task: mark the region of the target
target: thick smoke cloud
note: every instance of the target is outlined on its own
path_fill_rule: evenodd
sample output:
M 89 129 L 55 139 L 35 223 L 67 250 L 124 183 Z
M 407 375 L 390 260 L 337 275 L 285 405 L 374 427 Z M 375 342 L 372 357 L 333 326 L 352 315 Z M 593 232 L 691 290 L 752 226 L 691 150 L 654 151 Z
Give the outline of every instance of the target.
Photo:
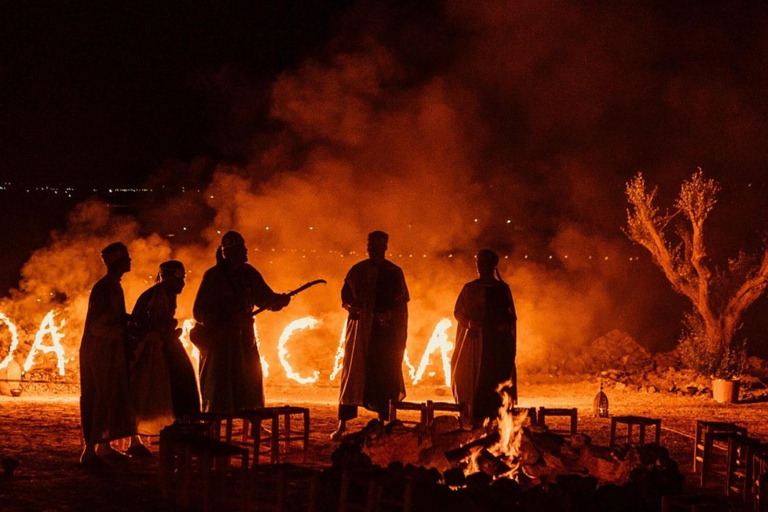
M 689 13 L 639 2 L 607 7 L 589 4 L 533 1 L 511 3 L 492 1 L 450 2 L 431 10 L 360 3 L 338 20 L 338 36 L 297 67 L 284 71 L 269 87 L 271 132 L 254 131 L 263 90 L 228 68 L 212 80 L 220 94 L 232 96 L 227 146 L 231 162 L 219 164 L 204 195 L 205 204 L 192 205 L 178 199 L 138 221 L 110 217 L 102 205 L 85 204 L 74 213 L 69 231 L 54 236 L 50 246 L 35 253 L 25 267 L 20 288 L 0 309 L 35 319 L 53 300 L 78 327 L 90 285 L 99 277 L 98 249 L 115 238 L 129 242 L 135 271 L 124 280 L 129 304 L 151 283 L 159 261 L 172 257 L 183 260 L 192 271 L 180 303 L 179 316 L 188 319 L 201 274 L 211 263 L 221 233 L 234 228 L 246 237 L 252 261 L 275 289 L 283 292 L 313 278 L 327 278 L 329 286 L 305 292 L 284 312 L 259 317 L 263 353 L 276 365 L 274 343 L 288 321 L 310 314 L 324 320 L 320 328 L 292 340 L 294 368 L 304 373 L 317 367 L 327 378 L 343 320 L 338 293 L 348 267 L 364 257 L 366 233 L 378 228 L 390 233 L 390 258 L 403 267 L 412 292 L 409 357 L 417 360 L 439 318 L 450 315 L 461 285 L 474 277 L 472 256 L 480 247 L 495 247 L 502 257 L 501 269 L 515 294 L 519 317 L 519 359 L 524 368 L 542 367 L 615 327 L 626 330 L 654 350 L 673 345 L 682 301 L 676 299 L 646 256 L 619 231 L 625 219 L 623 183 L 638 170 L 670 191 L 698 165 L 734 189 L 753 207 L 766 201 L 743 187 L 763 175 L 766 102 L 757 91 L 765 81 L 765 35 L 756 29 L 762 17 L 734 14 L 715 5 Z M 200 234 L 200 243 L 185 246 L 161 237 L 175 225 L 175 218 Z M 729 241 L 741 242 L 767 226 L 758 218 L 729 229 Z M 712 218 L 716 231 L 743 212 L 725 206 L 721 218 Z

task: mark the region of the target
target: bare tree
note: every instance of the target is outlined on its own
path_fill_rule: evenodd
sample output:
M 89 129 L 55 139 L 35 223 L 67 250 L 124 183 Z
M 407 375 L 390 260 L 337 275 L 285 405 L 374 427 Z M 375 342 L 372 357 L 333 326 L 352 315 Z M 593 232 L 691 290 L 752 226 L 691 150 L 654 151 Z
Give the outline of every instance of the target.
M 632 240 L 643 246 L 650 252 L 653 260 L 662 270 L 675 291 L 689 299 L 694 311 L 687 316 L 684 337 L 701 345 L 700 349 L 710 354 L 727 358 L 734 347 L 736 334 L 741 325 L 741 318 L 746 309 L 765 292 L 768 282 L 768 246 L 764 246 L 762 257 L 740 253 L 736 258 L 729 260 L 727 268 L 719 269 L 713 267 L 708 257 L 705 242 L 705 222 L 716 203 L 720 187 L 713 179 L 706 179 L 700 168 L 691 178 L 683 183 L 672 212 L 661 213 L 656 203 L 657 187 L 649 192 L 641 172 L 626 184 L 626 192 L 629 204 L 626 234 Z M 683 215 L 684 222 L 672 222 L 679 214 Z M 678 238 L 673 240 L 670 230 L 673 225 Z

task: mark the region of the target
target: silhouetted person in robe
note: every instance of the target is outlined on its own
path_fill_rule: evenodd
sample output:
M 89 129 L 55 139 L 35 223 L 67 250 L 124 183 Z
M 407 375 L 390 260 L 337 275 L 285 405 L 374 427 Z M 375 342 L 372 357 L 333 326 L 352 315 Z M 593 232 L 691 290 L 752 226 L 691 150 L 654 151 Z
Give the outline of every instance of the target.
M 337 440 L 346 429 L 346 421 L 357 417 L 358 406 L 377 412 L 381 420 L 388 420 L 389 400 L 401 401 L 406 395 L 402 370 L 402 363 L 406 344 L 409 294 L 402 270 L 397 265 L 385 259 L 389 235 L 379 230 L 368 234 L 368 249 L 369 258 L 354 265 L 348 272 L 341 293 L 342 305 L 350 313 L 347 322 L 341 385 L 338 428 L 331 436 Z
M 108 273 L 94 285 L 90 295 L 83 336 L 79 352 L 80 364 L 81 396 L 80 400 L 81 420 L 85 445 L 80 461 L 87 468 L 100 469 L 109 465 L 102 457 L 111 460 L 128 458 L 110 447 L 110 441 L 131 436 L 134 432 L 129 400 L 127 360 L 125 350 L 125 336 L 129 318 L 126 312 L 124 296 L 120 278 L 131 269 L 131 260 L 126 246 L 118 242 L 109 245 L 100 252 Z
M 194 327 L 200 336 L 193 334 L 199 340 L 196 344 L 200 350 L 200 383 L 204 412 L 230 413 L 245 409 L 264 407 L 263 377 L 260 358 L 254 335 L 252 310 L 256 307 L 267 307 L 273 311 L 279 311 L 291 301 L 288 295 L 275 293 L 266 283 L 260 273 L 252 266 L 248 264 L 247 251 L 243 237 L 237 232 L 230 231 L 223 236 L 217 254 L 217 264 L 205 273 L 194 304 L 194 319 L 202 325 Z
M 186 273 L 182 262 L 172 260 L 161 263 L 158 274 L 158 283 L 144 292 L 138 299 L 131 315 L 138 342 L 131 367 L 130 378 L 131 401 L 138 435 L 133 436 L 127 453 L 134 456 L 151 456 L 151 452 L 142 444 L 139 435 L 157 436 L 164 427 L 185 416 L 200 412 L 200 401 L 195 374 L 192 364 L 179 338 L 181 331 L 175 318 L 178 295 L 184 290 Z
M 487 418 L 495 418 L 502 403 L 496 388 L 501 384 L 511 380 L 508 392 L 517 403 L 517 383 L 515 362 L 516 350 L 516 313 L 511 291 L 498 272 L 499 257 L 491 250 L 483 249 L 475 256 L 479 278 L 464 285 L 456 303 L 454 314 L 458 322 L 456 343 L 451 362 L 453 392 L 456 403 L 467 404 L 472 425 L 477 427 Z

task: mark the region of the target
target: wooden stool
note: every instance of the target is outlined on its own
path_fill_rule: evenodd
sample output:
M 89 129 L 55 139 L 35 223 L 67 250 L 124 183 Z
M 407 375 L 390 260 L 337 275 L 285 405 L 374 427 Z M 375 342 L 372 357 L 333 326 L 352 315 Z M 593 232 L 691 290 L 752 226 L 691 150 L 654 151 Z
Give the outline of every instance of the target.
M 704 438 L 702 454 L 700 480 L 700 486 L 705 488 L 710 478 L 714 475 L 718 475 L 722 477 L 724 482 L 727 469 L 728 438 L 740 434 L 732 432 L 716 432 L 714 433 L 704 433 Z M 723 452 L 722 457 L 716 457 L 715 448 Z
M 345 470 L 342 474 L 339 502 L 339 512 L 346 512 L 350 511 L 359 512 L 376 512 L 376 502 L 378 495 L 378 490 L 376 482 L 376 477 L 384 470 L 357 471 L 353 471 Z
M 259 465 L 262 454 L 268 456 L 271 464 L 279 463 L 279 416 L 273 411 L 264 409 L 242 410 L 235 414 L 235 418 L 242 420 L 243 424 L 241 440 L 237 444 L 252 446 L 253 450 L 253 466 Z M 270 430 L 266 435 L 262 435 L 262 422 L 269 422 L 270 426 Z M 267 445 L 266 449 L 262 450 L 263 443 Z
M 661 512 L 728 512 L 730 509 L 728 502 L 723 498 L 707 495 L 692 495 L 690 496 L 662 496 L 661 507 Z
M 739 426 L 734 423 L 696 420 L 696 430 L 694 446 L 693 471 L 695 473 L 699 471 L 702 460 L 703 462 L 704 446 L 704 433 L 723 433 L 725 432 L 736 433 L 747 436 L 747 429 Z
M 230 442 L 232 438 L 234 414 L 222 413 L 205 412 L 189 415 L 186 419 L 187 422 L 206 422 L 213 425 L 213 438 L 219 440 L 223 440 L 226 442 Z M 224 431 L 222 435 L 222 427 Z
M 383 510 L 401 510 L 405 512 L 411 512 L 413 487 L 410 479 L 379 469 L 364 471 L 343 471 L 339 503 L 339 512 L 355 511 L 360 512 L 377 512 Z
M 397 420 L 397 410 L 411 410 L 420 412 L 420 420 L 417 424 L 427 426 L 428 424 L 428 418 L 427 403 L 401 402 L 390 400 L 389 413 L 389 422 Z
M 284 406 L 266 407 L 262 409 L 277 415 L 279 427 L 279 419 L 283 418 L 283 429 L 278 434 L 279 440 L 283 445 L 283 453 L 287 455 L 291 450 L 291 443 L 294 441 L 301 441 L 302 445 L 302 460 L 306 462 L 309 448 L 310 426 L 310 413 L 308 408 L 291 406 L 286 405 Z M 299 430 L 293 430 L 291 425 L 293 416 L 300 416 L 303 421 L 303 427 Z
M 311 469 L 287 464 L 269 465 L 254 466 L 251 470 L 249 487 L 248 502 L 245 510 L 249 512 L 254 511 L 277 512 L 304 510 L 308 512 L 317 512 L 319 505 L 319 472 Z
M 616 443 L 616 428 L 619 423 L 627 425 L 626 444 L 633 444 L 633 426 L 639 426 L 639 435 L 638 444 L 642 445 L 646 444 L 646 436 L 645 429 L 649 426 L 655 426 L 655 432 L 654 443 L 660 444 L 661 423 L 661 419 L 657 419 L 631 415 L 629 416 L 615 416 L 611 418 L 611 426 L 609 447 L 613 447 Z
M 734 435 L 728 438 L 727 458 L 726 465 L 727 466 L 725 488 L 726 486 L 726 494 L 729 498 L 735 496 L 741 497 L 743 501 L 747 501 L 751 495 L 753 454 L 761 449 L 761 444 L 759 440 L 746 436 L 738 435 Z
M 160 484 L 163 498 L 170 501 L 173 496 L 173 484 L 180 466 L 183 462 L 185 448 L 183 446 L 183 442 L 204 437 L 211 437 L 213 433 L 213 427 L 212 423 L 196 422 L 194 423 L 176 423 L 164 428 L 160 433 Z
M 753 454 L 752 475 L 752 492 L 754 508 L 754 512 L 764 512 L 768 511 L 768 450 L 764 451 L 760 450 Z
M 540 407 L 536 416 L 538 425 L 546 425 L 546 419 L 548 416 L 553 417 L 570 417 L 569 435 L 573 435 L 577 433 L 578 421 L 578 415 L 577 408 L 552 408 Z
M 403 512 L 411 512 L 412 508 L 413 484 L 411 479 L 403 476 L 391 473 L 386 473 L 377 480 L 376 511 L 384 511 L 400 510 Z
M 235 476 L 243 506 L 247 498 L 247 473 L 249 453 L 247 449 L 238 447 L 224 442 L 209 438 L 177 439 L 171 447 L 174 453 L 169 459 L 176 463 L 172 473 L 177 473 L 179 482 L 175 496 L 171 494 L 171 500 L 178 509 L 185 510 L 189 509 L 193 499 L 200 500 L 204 512 L 212 510 L 211 490 L 215 483 L 216 488 L 230 476 L 230 463 L 232 459 L 239 459 L 240 463 Z M 221 502 L 216 502 L 215 509 L 226 508 Z M 228 492 L 219 496 L 230 497 L 232 493 Z
M 453 412 L 458 413 L 460 418 L 467 415 L 467 409 L 466 404 L 458 404 L 450 402 L 434 402 L 430 400 L 427 400 L 426 405 L 426 417 L 424 421 L 425 425 L 429 427 L 434 419 L 434 415 L 435 411 L 446 412 Z

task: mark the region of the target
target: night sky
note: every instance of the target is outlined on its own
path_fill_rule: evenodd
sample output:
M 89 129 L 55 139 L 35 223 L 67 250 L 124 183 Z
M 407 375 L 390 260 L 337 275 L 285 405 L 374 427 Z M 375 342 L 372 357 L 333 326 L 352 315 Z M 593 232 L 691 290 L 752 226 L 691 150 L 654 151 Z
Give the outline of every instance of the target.
M 398 56 L 408 77 L 399 86 L 463 68 L 467 74 L 478 72 L 464 59 L 472 58 L 494 67 L 505 54 L 483 54 L 482 47 L 505 35 L 520 49 L 508 56 L 520 61 L 519 73 L 479 73 L 467 86 L 484 89 L 478 96 L 485 121 L 510 143 L 519 146 L 518 159 L 546 159 L 552 154 L 584 154 L 602 146 L 627 148 L 631 154 L 610 154 L 616 174 L 624 176 L 652 166 L 673 152 L 680 167 L 704 166 L 717 175 L 752 181 L 763 177 L 767 151 L 761 137 L 765 134 L 766 32 L 768 10 L 763 3 L 702 2 L 670 3 L 625 2 L 608 8 L 592 2 L 554 5 L 521 2 L 502 11 L 494 2 L 478 3 L 476 18 L 457 2 L 364 2 L 332 2 L 288 0 L 267 2 L 101 2 L 7 1 L 0 6 L 0 180 L 39 183 L 140 185 L 169 161 L 207 157 L 216 162 L 241 162 L 249 157 L 242 139 L 270 134 L 277 128 L 269 115 L 269 90 L 275 77 L 305 60 L 357 45 L 365 38 L 375 39 Z M 248 105 L 237 105 L 239 87 L 249 89 Z M 689 81 L 699 82 L 698 97 L 687 97 Z M 482 17 L 498 18 L 498 25 L 482 25 Z M 498 80 L 521 81 L 512 89 Z M 247 108 L 247 116 L 238 117 L 237 109 Z M 738 139 L 741 146 L 723 144 Z
M 239 157 L 216 143 L 221 129 L 221 93 L 215 89 L 216 75 L 230 71 L 261 85 L 262 120 L 252 129 L 267 130 L 267 87 L 277 74 L 323 46 L 332 27 L 333 16 L 344 7 L 344 2 L 298 1 L 291 0 L 269 2 L 191 2 L 4 2 L 0 8 L 1 81 L 0 85 L 0 180 L 9 181 L 27 180 L 31 183 L 62 183 L 72 185 L 140 185 L 167 160 L 188 161 L 202 156 L 220 159 Z
M 470 190 L 500 216 L 515 219 L 513 236 L 490 227 L 472 236 L 472 241 L 545 257 L 572 229 L 584 240 L 630 254 L 631 245 L 620 229 L 625 221 L 624 183 L 639 170 L 660 187 L 665 201 L 698 166 L 724 185 L 718 212 L 710 221 L 711 256 L 723 262 L 738 248 L 756 250 L 768 228 L 766 163 L 768 159 L 768 5 L 763 2 L 601 2 L 484 1 L 362 2 L 281 1 L 197 2 L 36 1 L 0 2 L 0 180 L 24 188 L 58 184 L 78 189 L 77 197 L 52 200 L 5 194 L 0 234 L 13 248 L 0 257 L 0 288 L 4 291 L 19 281 L 19 269 L 35 250 L 46 245 L 51 229 L 64 229 L 67 214 L 95 188 L 106 202 L 124 201 L 102 195 L 106 187 L 168 187 L 170 192 L 133 202 L 130 212 L 140 220 L 142 235 L 182 228 L 167 208 L 161 225 L 157 211 L 171 203 L 180 186 L 203 188 L 225 167 L 255 185 L 282 175 L 298 175 L 311 184 L 327 177 L 310 164 L 322 157 L 349 164 L 352 185 L 370 180 L 430 183 L 427 163 L 409 168 L 403 155 L 447 154 L 441 174 L 459 179 L 445 188 L 446 196 Z M 604 276 L 614 302 L 633 297 L 642 277 L 648 318 L 662 318 L 663 326 L 643 324 L 650 336 L 674 339 L 684 301 L 674 296 L 656 268 L 648 264 L 635 273 Z M 430 119 L 409 114 L 432 102 L 447 105 L 453 133 L 392 135 L 401 161 L 375 145 L 389 134 L 375 130 L 415 118 L 429 126 Z M 760 321 L 768 307 L 765 297 L 748 313 L 747 332 L 764 340 Z M 202 227 L 213 218 L 213 207 L 190 205 Z M 450 242 L 467 244 L 468 237 L 456 236 Z

